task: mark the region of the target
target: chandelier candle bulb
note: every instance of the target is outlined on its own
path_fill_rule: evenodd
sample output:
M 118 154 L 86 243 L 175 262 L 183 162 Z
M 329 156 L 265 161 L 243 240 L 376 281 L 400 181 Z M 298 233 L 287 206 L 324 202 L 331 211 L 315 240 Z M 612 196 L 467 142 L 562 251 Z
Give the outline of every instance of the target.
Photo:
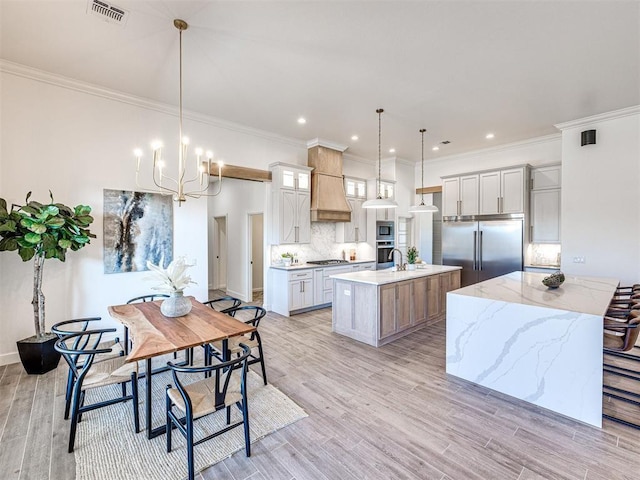
M 162 144 L 157 141 L 152 142 L 153 158 L 152 177 L 155 188 L 148 189 L 140 185 L 138 181 L 142 152 L 138 151 L 134 152 L 136 159 L 136 185 L 146 191 L 156 192 L 166 195 L 172 195 L 179 207 L 188 198 L 199 198 L 203 196 L 216 196 L 221 192 L 222 164 L 219 162 L 218 175 L 218 190 L 214 193 L 207 192 L 210 183 L 212 152 L 207 150 L 207 166 L 205 167 L 202 160 L 203 148 L 195 148 L 195 172 L 187 171 L 187 164 L 191 163 L 188 159 L 188 151 L 190 142 L 189 138 L 183 135 L 183 67 L 182 32 L 188 29 L 188 24 L 184 20 L 176 19 L 172 23 L 179 32 L 179 120 L 178 124 L 179 132 L 178 156 L 177 161 L 178 172 L 175 178 L 164 175 L 162 157 Z M 197 183 L 195 189 L 188 191 L 186 185 L 193 182 Z M 163 178 L 169 181 L 169 185 L 163 185 Z

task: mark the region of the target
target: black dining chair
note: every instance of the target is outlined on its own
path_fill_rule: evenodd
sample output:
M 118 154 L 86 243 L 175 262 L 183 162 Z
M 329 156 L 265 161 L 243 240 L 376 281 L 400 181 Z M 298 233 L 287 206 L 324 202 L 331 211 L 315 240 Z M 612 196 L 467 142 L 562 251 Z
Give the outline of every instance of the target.
M 213 309 L 224 313 L 231 309 L 236 308 L 241 305 L 242 301 L 240 299 L 230 296 L 225 296 L 218 298 L 209 300 L 203 303 L 209 306 Z
M 56 323 L 51 328 L 52 332 L 60 339 L 67 335 L 80 332 L 86 332 L 91 323 L 100 321 L 102 317 L 88 317 L 90 318 L 71 319 Z M 111 352 L 96 355 L 94 359 L 94 363 L 125 355 L 117 337 L 112 340 L 103 342 L 99 347 L 100 349 L 111 348 Z M 64 418 L 68 420 L 70 410 L 72 393 L 74 378 L 73 370 L 69 368 L 65 393 L 65 409 Z M 81 341 L 88 342 L 89 337 L 76 337 L 73 349 L 78 348 Z M 81 358 L 76 359 L 81 361 Z M 123 396 L 125 394 L 123 389 Z
M 251 305 L 246 305 L 226 310 L 226 314 L 255 327 L 256 330 L 248 334 L 228 339 L 228 350 L 231 355 L 239 355 L 241 350 L 240 344 L 245 344 L 251 348 L 251 352 L 249 360 L 247 361 L 248 365 L 260 363 L 264 384 L 267 385 L 267 377 L 261 337 L 258 329 L 260 322 L 266 315 L 266 310 L 262 307 Z M 219 360 L 224 359 L 224 353 L 222 350 L 222 341 L 218 341 L 210 344 L 210 354 Z
M 225 433 L 243 424 L 246 457 L 250 457 L 250 438 L 246 380 L 247 360 L 250 354 L 250 347 L 241 344 L 241 354 L 229 361 L 205 366 L 179 366 L 169 362 L 175 387 L 166 385 L 166 442 L 167 453 L 172 451 L 172 431 L 175 427 L 185 438 L 187 445 L 188 480 L 193 480 L 195 475 L 194 454 L 194 446 Z M 194 440 L 194 420 L 213 414 L 226 410 L 226 426 L 219 430 L 198 440 Z M 231 408 L 235 405 L 241 411 L 241 419 L 231 423 Z M 205 373 L 205 379 L 190 383 L 189 374 L 200 374 Z
M 115 332 L 115 328 L 97 330 L 88 330 L 64 336 L 56 342 L 55 348 L 65 359 L 73 375 L 73 380 L 70 433 L 68 447 L 68 452 L 72 453 L 74 449 L 77 425 L 81 418 L 83 413 L 117 403 L 132 400 L 135 433 L 139 432 L 138 392 L 137 379 L 138 368 L 137 362 L 125 363 L 125 356 L 119 356 L 99 362 L 95 362 L 96 356 L 112 353 L 112 348 L 99 348 L 103 334 Z M 87 390 L 118 384 L 125 384 L 131 381 L 131 394 L 127 396 L 125 387 L 121 396 L 85 406 L 85 394 Z

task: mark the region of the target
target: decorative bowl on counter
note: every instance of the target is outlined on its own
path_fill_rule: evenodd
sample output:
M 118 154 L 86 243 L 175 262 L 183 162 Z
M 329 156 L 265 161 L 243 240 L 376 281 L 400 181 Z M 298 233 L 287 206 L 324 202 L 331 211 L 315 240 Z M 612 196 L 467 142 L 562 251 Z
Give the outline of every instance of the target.
M 556 272 L 542 279 L 542 283 L 549 288 L 552 289 L 558 288 L 565 280 L 565 275 L 561 272 Z

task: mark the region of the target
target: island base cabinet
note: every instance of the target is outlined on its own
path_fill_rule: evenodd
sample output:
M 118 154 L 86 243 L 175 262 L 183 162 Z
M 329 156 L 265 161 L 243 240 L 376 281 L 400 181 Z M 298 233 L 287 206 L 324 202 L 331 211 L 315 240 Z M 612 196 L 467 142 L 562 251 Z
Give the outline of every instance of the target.
M 370 345 L 377 345 L 377 324 L 370 319 L 377 319 L 377 307 L 378 303 L 377 292 L 377 287 L 373 285 L 358 284 L 351 282 L 339 280 L 335 280 L 334 287 L 332 317 L 333 315 L 333 331 Z
M 459 270 L 403 281 L 380 285 L 352 282 L 347 280 L 335 279 L 333 302 L 333 331 L 376 347 L 383 345 L 408 334 L 431 323 L 445 318 L 445 304 L 444 297 L 447 291 L 459 287 Z

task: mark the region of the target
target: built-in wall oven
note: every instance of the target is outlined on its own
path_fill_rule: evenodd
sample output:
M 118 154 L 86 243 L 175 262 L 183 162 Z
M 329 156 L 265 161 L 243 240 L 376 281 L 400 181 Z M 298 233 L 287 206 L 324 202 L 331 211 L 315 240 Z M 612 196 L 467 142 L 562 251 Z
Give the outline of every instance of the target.
M 393 242 L 395 238 L 394 231 L 394 221 L 376 221 L 376 239 L 379 243 L 379 241 L 389 241 Z
M 394 241 L 377 241 L 376 267 L 377 270 L 393 267 L 394 266 L 393 257 L 389 258 L 392 251 L 395 247 Z

